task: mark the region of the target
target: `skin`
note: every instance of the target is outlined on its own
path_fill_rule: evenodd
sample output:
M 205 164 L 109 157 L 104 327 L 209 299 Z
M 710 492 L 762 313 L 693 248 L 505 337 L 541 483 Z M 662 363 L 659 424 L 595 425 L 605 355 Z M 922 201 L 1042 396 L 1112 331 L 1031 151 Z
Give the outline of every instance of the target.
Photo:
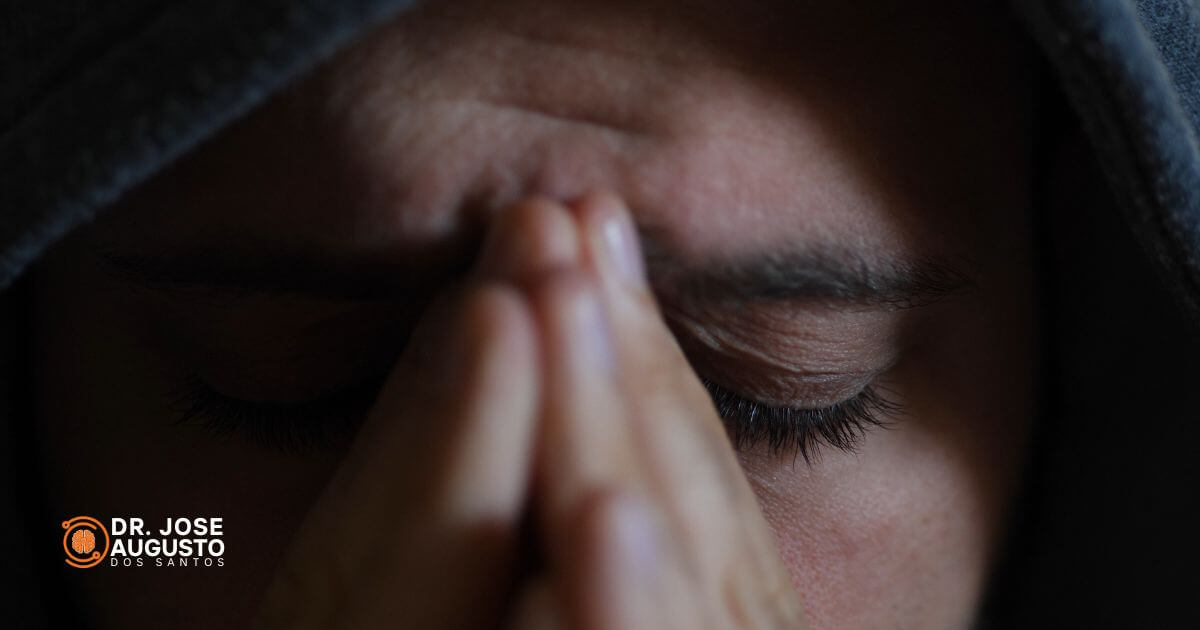
M 428 318 L 418 330 L 422 341 L 436 344 L 437 352 L 408 351 L 392 374 L 345 463 L 311 513 L 270 591 L 260 619 L 271 628 L 388 627 L 397 618 L 414 627 L 490 627 L 511 608 L 511 628 L 800 628 L 799 605 L 754 495 L 726 441 L 718 416 L 658 313 L 641 269 L 631 219 L 617 197 L 595 196 L 579 202 L 576 219 L 556 203 L 533 200 L 518 205 L 498 222 L 472 284 L 443 317 Z M 516 603 L 507 603 L 517 531 L 526 509 L 537 528 L 546 565 L 519 587 Z M 426 457 L 399 461 L 387 455 L 415 442 L 429 445 Z M 413 479 L 426 470 L 447 471 L 413 487 L 378 483 L 380 478 Z M 397 539 L 382 559 L 375 540 Z M 419 421 L 428 415 L 441 420 L 434 432 Z
M 139 189 L 48 257 L 35 273 L 35 392 L 48 497 L 56 514 L 225 517 L 226 566 L 218 570 L 102 569 L 65 575 L 92 620 L 115 627 L 242 627 L 250 617 L 319 604 L 322 588 L 288 589 L 289 575 L 318 573 L 323 558 L 368 537 L 379 521 L 341 514 L 414 513 L 431 502 L 468 521 L 500 523 L 475 560 L 493 562 L 478 585 L 462 583 L 469 558 L 434 573 L 400 534 L 384 583 L 418 585 L 440 578 L 517 619 L 550 615 L 573 627 L 615 627 L 587 602 L 625 601 L 617 610 L 648 610 L 620 587 L 636 569 L 603 561 L 622 557 L 621 515 L 630 503 L 657 525 L 667 576 L 652 584 L 670 619 L 631 613 L 649 627 L 687 627 L 689 610 L 716 627 L 736 610 L 711 585 L 725 580 L 757 598 L 762 627 L 787 627 L 791 607 L 771 584 L 785 570 L 810 628 L 958 628 L 970 625 L 1020 472 L 1031 409 L 1032 316 L 1029 225 L 1029 90 L 1020 48 L 999 16 L 952 2 L 914 15 L 898 3 L 795 7 L 761 3 L 509 2 L 449 2 L 390 23 Z M 677 282 L 681 271 L 799 249 L 851 259 L 948 261 L 970 281 L 965 289 L 936 302 L 897 308 L 827 299 L 749 300 Z M 297 454 L 174 424 L 178 394 L 193 375 L 231 398 L 301 402 L 383 375 L 388 379 L 358 438 Z M 823 447 L 811 462 L 755 444 L 736 451 L 723 437 L 696 375 L 770 404 L 820 408 L 877 384 L 903 409 L 886 429 L 868 430 L 852 453 Z M 229 287 L 228 278 L 184 285 L 113 271 L 105 258 L 145 259 L 183 253 L 216 270 L 242 251 L 306 253 L 365 289 L 353 298 Z M 589 249 L 587 220 L 599 189 L 627 204 L 648 251 L 647 274 L 658 304 L 625 316 Z M 564 399 L 566 367 L 594 353 L 552 325 L 570 307 L 548 297 L 563 283 L 603 304 L 613 378 Z M 464 337 L 479 340 L 461 351 L 480 376 L 435 396 L 425 370 Z M 531 517 L 544 564 L 511 593 L 513 562 L 524 563 L 513 533 Z M 364 620 L 406 600 L 374 594 L 347 605 Z M 473 401 L 506 421 L 481 428 L 450 401 Z M 523 355 L 502 372 L 526 386 L 489 386 L 489 360 Z M 591 537 L 552 516 L 583 511 Z M 527 217 L 529 204 L 551 205 L 560 219 Z M 613 421 L 593 417 L 596 399 L 613 401 Z M 421 532 L 451 550 L 450 527 Z M 434 411 L 409 423 L 422 390 Z M 564 221 L 579 233 L 574 239 L 543 234 Z M 578 449 L 556 463 L 548 442 Z M 600 464 L 633 459 L 622 475 Z M 607 497 L 590 513 L 582 496 Z M 659 361 L 630 359 L 630 346 Z M 585 506 L 562 507 L 560 494 Z

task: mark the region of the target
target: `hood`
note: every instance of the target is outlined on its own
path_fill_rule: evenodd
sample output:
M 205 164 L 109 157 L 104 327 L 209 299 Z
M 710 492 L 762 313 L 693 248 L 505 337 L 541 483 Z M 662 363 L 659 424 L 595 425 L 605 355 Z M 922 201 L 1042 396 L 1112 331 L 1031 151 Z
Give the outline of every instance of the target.
M 1078 142 L 1046 143 L 1044 206 L 1070 209 L 1042 216 L 1046 347 L 1043 408 L 1029 487 L 983 618 L 996 627 L 1200 627 L 1200 612 L 1188 601 L 1200 552 L 1191 532 L 1200 531 L 1200 499 L 1192 487 L 1200 468 L 1191 450 L 1200 434 L 1200 335 L 1200 142 L 1200 5 L 1193 0 L 1013 0 L 1012 6 L 1043 53 L 1050 91 L 1067 105 L 1043 130 L 1078 129 Z M 130 190 L 373 26 L 416 3 L 411 0 L 224 0 L 5 3 L 0 10 L 0 288 L 9 287 L 47 248 Z M 36 621 L 35 592 L 16 591 L 9 619 Z M 4 356 L 14 356 L 10 339 L 0 339 Z M 5 314 L 0 325 L 15 331 Z

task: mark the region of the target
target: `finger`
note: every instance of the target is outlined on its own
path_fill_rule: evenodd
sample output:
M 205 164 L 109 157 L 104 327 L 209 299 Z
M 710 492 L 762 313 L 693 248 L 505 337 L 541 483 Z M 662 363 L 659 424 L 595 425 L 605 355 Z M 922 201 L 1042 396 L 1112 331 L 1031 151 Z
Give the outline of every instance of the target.
M 513 288 L 495 284 L 474 290 L 462 300 L 454 337 L 445 341 L 444 380 L 426 370 L 424 377 L 439 381 L 426 391 L 427 401 L 414 400 L 407 384 L 402 384 L 381 398 L 377 413 L 383 423 L 418 423 L 443 435 L 434 438 L 446 440 L 440 445 L 430 443 L 418 470 L 404 470 L 420 486 L 416 493 L 425 495 L 431 518 L 441 514 L 455 520 L 466 518 L 492 518 L 514 524 L 522 512 L 528 484 L 537 407 L 537 344 L 531 312 L 521 295 Z M 380 460 L 388 456 L 380 450 Z
M 526 501 L 538 395 L 538 354 L 532 315 L 523 297 L 509 282 L 578 259 L 579 245 L 574 223 L 563 207 L 537 200 L 521 203 L 502 214 L 490 234 L 473 285 L 463 293 L 443 299 L 427 315 L 415 334 L 415 342 L 392 373 L 349 456 L 301 533 L 282 587 L 273 589 L 277 627 L 321 627 L 304 623 L 316 619 L 368 628 L 400 618 L 413 627 L 454 627 L 495 620 L 502 606 L 515 543 L 515 531 Z
M 626 489 L 596 491 L 578 511 L 571 530 L 572 556 L 564 568 L 568 602 L 572 604 L 573 619 L 581 630 L 679 630 L 704 627 L 687 592 L 689 585 L 663 527 L 661 515 L 655 506 L 639 493 Z
M 583 198 L 574 208 L 580 228 L 584 250 L 582 255 L 599 280 L 606 312 L 615 333 L 618 372 L 624 376 L 632 399 L 650 403 L 642 415 L 652 415 L 659 400 L 674 408 L 685 406 L 689 412 L 704 411 L 690 419 L 707 441 L 707 447 L 729 452 L 727 437 L 707 391 L 696 375 L 660 312 L 646 276 L 645 264 L 630 210 L 619 197 L 599 192 Z
M 477 276 L 484 278 L 501 278 L 516 282 L 523 282 L 546 270 L 568 266 L 577 262 L 582 249 L 575 221 L 565 206 L 543 198 L 531 198 L 520 202 L 507 209 L 498 217 L 485 242 L 482 255 L 477 265 Z
M 612 527 L 624 521 L 611 496 L 649 496 L 638 464 L 624 397 L 614 371 L 614 345 L 594 276 L 577 268 L 563 270 L 540 279 L 529 288 L 541 339 L 543 374 L 543 402 L 536 484 L 539 514 L 552 573 L 561 586 L 567 620 L 573 628 L 592 630 L 641 627 L 628 624 L 654 611 L 645 598 L 652 592 L 634 586 L 627 576 L 619 577 L 630 561 L 613 566 L 614 558 L 629 558 L 632 553 L 614 554 L 614 550 L 627 548 L 613 542 L 613 536 L 630 529 Z M 648 545 L 635 545 L 634 555 Z
M 583 257 L 600 282 L 608 308 L 613 309 L 612 317 L 627 321 L 626 325 L 645 326 L 666 333 L 648 340 L 672 348 L 671 358 L 681 358 L 677 347 L 658 314 L 658 310 L 646 276 L 645 263 L 635 226 L 629 209 L 621 198 L 608 193 L 593 193 L 575 202 L 572 209 L 579 227 L 583 249 Z M 655 347 L 656 352 L 668 348 Z
M 776 627 L 778 620 L 795 621 L 799 612 L 788 575 L 779 558 L 775 542 L 711 400 L 660 315 L 645 278 L 632 217 L 620 199 L 609 195 L 592 195 L 576 205 L 585 245 L 585 256 L 603 286 L 604 305 L 616 344 L 617 369 L 628 397 L 639 462 L 649 478 L 656 504 L 662 507 L 671 538 L 678 543 L 682 565 L 702 587 L 710 588 L 708 596 L 723 602 L 728 621 L 742 627 Z
M 545 199 L 535 198 L 521 202 L 500 216 L 486 242 L 478 273 L 487 277 L 500 275 L 524 286 L 539 330 L 545 378 L 542 389 L 545 393 L 542 409 L 546 476 L 556 479 L 548 506 L 575 502 L 598 481 L 612 481 L 628 471 L 612 453 L 629 450 L 628 436 L 614 420 L 620 418 L 620 394 L 613 389 L 611 343 L 599 304 L 594 280 L 578 267 L 583 248 L 576 220 L 566 205 Z M 582 417 L 574 414 L 579 408 L 587 411 Z
M 580 270 L 564 270 L 543 278 L 531 290 L 531 300 L 541 336 L 544 387 L 541 464 L 541 478 L 554 481 L 545 486 L 544 504 L 551 515 L 569 514 L 572 506 L 581 501 L 595 488 L 621 484 L 635 477 L 631 468 L 631 438 L 624 418 L 626 409 L 614 373 L 613 343 L 594 280 Z
M 536 404 L 537 353 L 530 313 L 516 290 L 491 285 L 470 292 L 460 300 L 440 342 L 443 349 L 436 362 L 423 364 L 429 379 L 418 382 L 404 361 L 394 370 L 345 462 L 297 534 L 291 551 L 264 604 L 261 626 L 282 628 L 392 627 L 399 618 L 414 627 L 467 627 L 494 619 L 503 608 L 505 578 L 512 565 L 516 526 L 525 501 Z
M 645 276 L 644 265 L 630 211 L 618 197 L 596 193 L 585 198 L 575 206 L 585 245 L 585 258 L 600 280 L 606 313 L 614 332 L 616 357 L 624 388 L 635 409 L 630 411 L 642 461 L 650 468 L 660 496 L 680 506 L 680 500 L 695 499 L 689 509 L 679 516 L 690 521 L 712 511 L 715 502 L 753 497 L 710 397 L 688 362 L 661 315 Z M 704 491 L 684 491 L 689 488 L 699 488 Z

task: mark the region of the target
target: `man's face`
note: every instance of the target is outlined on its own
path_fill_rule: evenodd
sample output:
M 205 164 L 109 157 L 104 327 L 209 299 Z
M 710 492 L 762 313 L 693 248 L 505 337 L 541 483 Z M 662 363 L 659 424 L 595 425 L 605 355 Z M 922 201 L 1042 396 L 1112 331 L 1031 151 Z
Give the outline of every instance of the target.
M 825 409 L 878 396 L 847 444 L 741 441 L 740 458 L 775 533 L 813 628 L 964 627 L 976 605 L 1019 471 L 1030 417 L 1032 321 L 1029 225 L 1029 97 L 1017 50 L 999 16 L 950 1 L 918 12 L 901 3 L 631 2 L 509 0 L 505 2 L 444 2 L 392 22 L 143 187 L 48 260 L 37 273 L 38 418 L 53 505 L 64 513 L 224 516 L 228 551 L 223 569 L 115 569 L 81 580 L 87 606 L 119 627 L 192 621 L 199 627 L 235 625 L 250 612 L 289 536 L 345 449 L 336 426 L 351 427 L 433 294 L 461 279 L 492 216 L 531 193 L 568 200 L 598 189 L 615 191 L 631 204 L 649 253 L 649 272 L 668 320 L 699 375 L 766 412 L 776 408 Z

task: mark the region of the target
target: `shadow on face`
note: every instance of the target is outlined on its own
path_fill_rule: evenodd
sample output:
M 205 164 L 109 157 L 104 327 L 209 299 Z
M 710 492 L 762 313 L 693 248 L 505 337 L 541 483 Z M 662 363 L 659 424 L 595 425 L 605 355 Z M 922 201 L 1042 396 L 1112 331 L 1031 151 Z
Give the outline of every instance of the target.
M 972 614 L 1019 469 L 1029 420 L 1032 329 L 1029 207 L 1030 95 L 1021 48 L 1001 14 L 948 2 L 918 11 L 887 1 L 847 7 L 767 2 L 446 2 L 396 19 L 139 189 L 42 263 L 35 275 L 37 407 L 48 492 L 58 513 L 139 514 L 153 524 L 175 515 L 223 516 L 227 549 L 224 568 L 115 568 L 100 575 L 70 576 L 84 606 L 113 627 L 240 627 L 292 532 L 340 458 L 355 414 L 404 345 L 412 324 L 435 293 L 461 279 L 488 221 L 509 204 L 532 193 L 569 200 L 594 189 L 614 190 L 629 201 L 651 253 L 650 272 L 664 309 L 699 374 L 765 407 L 825 408 L 874 388 L 902 409 L 845 450 L 816 444 L 810 462 L 796 456 L 800 445 L 742 444 L 739 453 L 780 543 L 814 628 L 964 627 Z M 344 396 L 347 410 L 330 418 L 349 430 L 300 435 L 275 413 L 257 440 L 247 440 L 246 416 L 221 418 L 212 397 L 289 409 Z M 930 291 L 930 278 L 955 278 L 954 291 Z M 825 292 L 807 290 L 815 277 L 827 280 Z

